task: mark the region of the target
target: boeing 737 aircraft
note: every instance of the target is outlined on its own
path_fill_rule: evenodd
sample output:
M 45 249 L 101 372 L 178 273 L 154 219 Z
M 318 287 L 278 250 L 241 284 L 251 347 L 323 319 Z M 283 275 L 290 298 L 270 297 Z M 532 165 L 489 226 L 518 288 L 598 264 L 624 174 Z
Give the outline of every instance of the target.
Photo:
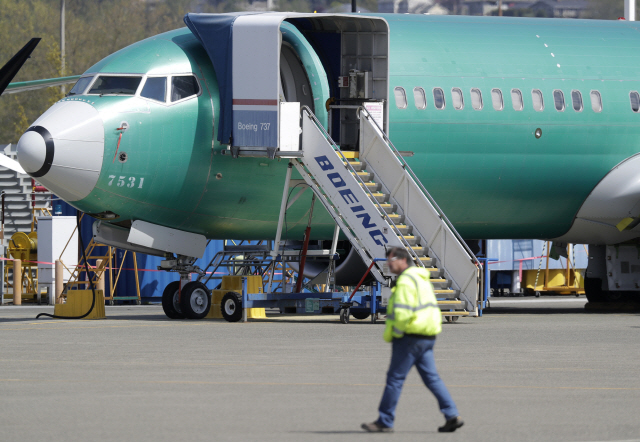
M 18 142 L 18 160 L 26 172 L 75 207 L 103 221 L 94 228 L 104 242 L 149 253 L 187 255 L 178 245 L 158 247 L 130 239 L 135 231 L 158 238 L 183 232 L 193 239 L 271 239 L 275 237 L 288 161 L 276 152 L 280 145 L 267 132 L 277 125 L 279 103 L 296 102 L 309 107 L 343 150 L 357 150 L 356 107 L 371 100 L 382 104 L 379 123 L 464 239 L 535 238 L 590 244 L 591 257 L 586 282 L 588 300 L 616 299 L 620 294 L 639 294 L 640 262 L 635 245 L 640 234 L 640 144 L 640 25 L 634 22 L 458 16 L 266 13 L 262 14 L 187 14 L 187 27 L 140 41 L 111 55 L 86 70 L 68 95 L 39 117 Z M 286 238 L 301 240 L 306 227 L 312 192 L 307 192 L 287 210 Z M 322 206 L 313 212 L 311 239 L 331 240 L 336 223 Z M 276 52 L 271 53 L 264 37 L 274 25 L 278 31 Z

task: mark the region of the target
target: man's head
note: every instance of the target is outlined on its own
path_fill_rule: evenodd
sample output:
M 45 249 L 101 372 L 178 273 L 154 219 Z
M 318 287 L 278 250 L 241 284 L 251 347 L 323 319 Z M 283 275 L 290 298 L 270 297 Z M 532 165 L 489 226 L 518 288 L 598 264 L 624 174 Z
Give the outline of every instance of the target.
M 402 273 L 404 270 L 413 265 L 413 262 L 409 254 L 405 248 L 394 247 L 387 250 L 387 254 L 386 254 L 388 266 L 391 272 L 398 275 Z

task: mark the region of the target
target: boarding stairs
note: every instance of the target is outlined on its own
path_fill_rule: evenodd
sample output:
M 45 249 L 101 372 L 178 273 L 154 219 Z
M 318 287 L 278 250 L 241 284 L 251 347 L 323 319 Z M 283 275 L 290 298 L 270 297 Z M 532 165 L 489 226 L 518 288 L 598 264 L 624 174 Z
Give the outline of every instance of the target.
M 113 254 L 113 247 L 106 247 L 107 255 L 101 255 L 94 254 L 96 247 L 105 246 L 98 243 L 92 238 L 85 250 L 85 255 L 81 256 L 77 265 L 73 268 L 67 268 L 71 275 L 63 290 L 63 296 L 66 296 L 67 290 L 83 289 L 89 287 L 89 277 L 93 283 L 94 287 L 96 286 L 108 268 L 111 262 Z M 85 266 L 88 266 L 90 275 L 86 276 L 86 270 Z M 84 272 L 84 279 L 81 278 Z M 92 265 L 90 261 L 95 261 Z M 84 256 L 87 258 L 85 263 Z M 120 273 L 117 274 L 119 278 Z
M 302 107 L 302 155 L 290 160 L 356 249 L 367 266 L 372 265 L 371 272 L 377 281 L 386 285 L 386 280 L 393 276 L 384 262 L 375 259 L 384 257 L 388 247 L 405 247 L 417 265 L 428 269 L 439 305 L 445 316 L 477 316 L 480 287 L 480 265 L 474 255 L 385 134 L 365 109 L 359 111 L 360 125 L 359 152 L 341 151 L 308 107 Z
M 38 193 L 32 200 L 33 186 L 31 177 L 5 168 L 0 168 L 0 191 L 5 193 L 4 239 L 2 243 L 6 247 L 10 238 L 14 233 L 19 232 L 30 233 L 33 229 L 34 217 L 40 215 L 45 211 L 50 211 L 51 207 L 50 201 L 51 197 L 51 193 Z M 0 153 L 5 155 L 12 159 L 17 160 L 16 145 L 9 144 L 7 145 L 0 145 Z

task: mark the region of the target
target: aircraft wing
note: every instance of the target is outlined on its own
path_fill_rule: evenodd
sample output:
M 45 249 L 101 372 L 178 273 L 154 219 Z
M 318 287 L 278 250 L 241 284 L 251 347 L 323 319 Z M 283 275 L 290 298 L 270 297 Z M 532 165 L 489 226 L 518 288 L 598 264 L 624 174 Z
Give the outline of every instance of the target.
M 71 83 L 75 83 L 80 77 L 80 75 L 74 75 L 76 76 L 71 76 L 48 79 L 44 79 L 12 83 L 7 86 L 3 93 L 3 94 L 11 94 L 26 91 L 40 89 L 48 87 L 58 86 Z

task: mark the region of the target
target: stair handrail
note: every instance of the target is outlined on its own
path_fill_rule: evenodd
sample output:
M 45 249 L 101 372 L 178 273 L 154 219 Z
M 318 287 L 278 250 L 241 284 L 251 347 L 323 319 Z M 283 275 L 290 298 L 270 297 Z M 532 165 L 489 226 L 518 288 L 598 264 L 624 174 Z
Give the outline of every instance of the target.
M 309 107 L 305 105 L 301 107 L 301 111 L 307 114 L 307 115 L 321 131 L 327 140 L 342 159 L 343 159 L 346 166 L 357 180 L 361 183 L 363 188 L 369 195 L 371 200 L 376 205 L 383 216 L 403 243 L 415 262 L 422 267 L 426 267 L 424 265 L 403 234 L 396 225 L 394 221 L 389 217 L 386 211 L 380 204 L 366 184 L 351 165 L 348 160 L 343 154 L 341 150 L 316 117 Z
M 380 127 L 367 109 L 361 106 L 356 113 L 359 119 L 360 117 L 360 113 L 365 112 L 368 120 L 373 123 L 382 135 L 384 140 L 391 149 L 402 166 L 410 175 L 413 180 L 419 187 L 435 209 L 441 219 L 442 219 L 465 249 L 472 261 L 476 266 L 480 267 L 480 263 L 475 255 L 472 251 L 436 202 L 421 182 L 386 134 Z

